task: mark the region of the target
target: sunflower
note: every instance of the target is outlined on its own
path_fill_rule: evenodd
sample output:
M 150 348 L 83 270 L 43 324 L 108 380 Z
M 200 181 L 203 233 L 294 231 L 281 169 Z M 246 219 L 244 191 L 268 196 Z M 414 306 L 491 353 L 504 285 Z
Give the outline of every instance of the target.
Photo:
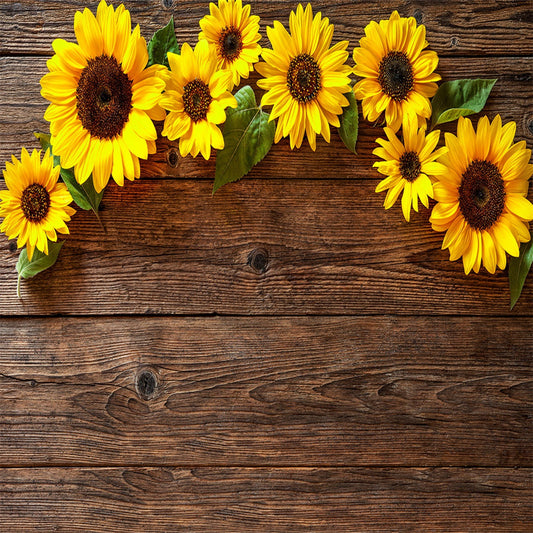
M 353 50 L 355 65 L 353 72 L 358 76 L 364 78 L 355 84 L 354 91 L 356 98 L 362 100 L 363 116 L 371 122 L 375 122 L 384 110 L 387 125 L 395 132 L 400 128 L 404 114 L 414 112 L 419 118 L 419 127 L 431 116 L 431 106 L 429 100 L 437 91 L 437 81 L 442 78 L 434 72 L 438 63 L 438 56 L 434 51 L 422 50 L 428 46 L 426 39 L 426 30 L 424 25 L 417 26 L 414 17 L 404 18 L 399 16 L 398 12 L 394 11 L 389 20 L 381 20 L 379 24 L 373 21 L 365 27 L 365 36 L 360 41 L 360 47 Z
M 57 38 L 52 45 L 56 54 L 46 63 L 50 72 L 41 78 L 42 96 L 51 102 L 44 116 L 50 122 L 51 140 L 55 156 L 59 156 L 63 167 L 73 167 L 78 183 L 84 183 L 92 173 L 96 190 L 101 191 L 106 185 L 111 174 L 118 185 L 123 185 L 125 177 L 130 180 L 140 176 L 139 158 L 146 159 L 149 153 L 155 153 L 156 131 L 152 120 L 164 120 L 165 113 L 157 104 L 165 83 L 159 75 L 164 68 L 156 64 L 145 69 L 148 59 L 146 41 L 140 35 L 139 25 L 131 32 L 130 13 L 121 5 L 115 10 L 103 0 L 98 5 L 96 17 L 87 8 L 82 12 L 75 12 L 74 29 L 79 45 Z
M 340 127 L 339 116 L 342 112 L 342 107 L 350 104 L 343 94 L 350 91 L 350 78 L 351 68 L 344 64 L 348 57 L 347 41 L 340 42 L 330 48 L 334 26 L 318 12 L 314 18 L 310 3 L 304 10 L 300 3 L 296 12 L 292 11 L 289 18 L 290 35 L 279 21 L 274 21 L 274 26 L 266 28 L 273 50 L 262 50 L 262 56 L 265 62 L 257 64 L 256 69 L 264 78 L 258 81 L 258 86 L 267 91 L 262 98 L 262 105 L 273 105 L 270 121 L 279 117 L 275 137 L 276 144 L 283 137 L 290 135 L 290 148 L 300 148 L 305 133 L 312 149 L 316 150 L 316 135 L 321 134 L 328 143 L 330 139 L 330 125 Z
M 9 239 L 17 237 L 17 244 L 19 248 L 26 245 L 28 258 L 31 262 L 35 248 L 48 255 L 48 240 L 57 241 L 57 232 L 68 234 L 69 230 L 64 222 L 70 221 L 75 210 L 69 206 L 72 198 L 65 184 L 58 182 L 60 166 L 53 166 L 53 159 L 47 150 L 41 161 L 41 151 L 34 150 L 31 155 L 23 147 L 20 161 L 12 155 L 12 162 L 6 162 L 6 168 L 3 172 L 4 179 L 8 189 L 0 191 L 0 216 L 5 217 L 0 227 L 0 231 L 4 232 Z
M 528 222 L 533 219 L 533 205 L 526 199 L 529 179 L 533 174 L 533 165 L 529 164 L 532 150 L 526 149 L 525 141 L 513 143 L 517 124 L 510 122 L 502 127 L 501 118 L 498 114 L 491 124 L 487 117 L 480 118 L 476 133 L 470 120 L 460 117 L 458 124 L 457 136 L 446 132 L 445 139 L 449 152 L 439 159 L 447 168 L 447 173 L 438 176 L 438 182 L 434 186 L 434 198 L 438 202 L 433 209 L 430 220 L 435 231 L 447 231 L 441 249 L 449 248 L 452 262 L 462 256 L 465 273 L 478 272 L 482 262 L 489 273 L 494 273 L 497 267 L 504 270 L 506 264 L 506 252 L 515 257 L 519 255 L 519 243 L 528 242 L 530 238 Z
M 251 5 L 242 6 L 242 0 L 218 0 L 218 6 L 210 2 L 210 15 L 206 15 L 199 23 L 202 30 L 199 35 L 199 41 L 204 39 L 214 46 L 218 60 L 217 68 L 222 69 L 229 69 L 233 74 L 233 84 L 238 86 L 241 78 L 248 78 L 249 72 L 253 71 L 253 66 L 259 59 L 261 47 L 258 43 L 261 38 L 259 31 L 259 17 L 250 15 Z
M 190 153 L 195 158 L 200 151 L 206 160 L 210 157 L 211 147 L 220 150 L 225 146 L 221 130 L 217 125 L 223 123 L 226 118 L 225 108 L 230 107 L 237 108 L 237 101 L 229 91 L 232 86 L 232 73 L 228 70 L 217 70 L 217 59 L 206 40 L 200 40 L 193 50 L 186 42 L 182 45 L 181 55 L 167 53 L 171 70 L 166 75 L 166 90 L 161 99 L 161 106 L 169 111 L 164 123 L 162 134 L 172 140 L 179 139 L 180 154 L 184 156 Z
M 405 221 L 410 221 L 411 206 L 418 213 L 418 198 L 426 208 L 429 208 L 428 197 L 433 198 L 433 188 L 432 181 L 429 176 L 439 176 L 446 172 L 446 167 L 435 160 L 448 151 L 445 147 L 435 150 L 440 136 L 440 131 L 434 131 L 426 136 L 425 128 L 417 129 L 416 116 L 405 114 L 403 121 L 402 131 L 403 137 L 403 145 L 391 128 L 384 128 L 388 141 L 380 138 L 375 141 L 381 146 L 373 150 L 373 154 L 385 159 L 372 165 L 380 172 L 388 177 L 380 182 L 376 188 L 376 192 L 388 190 L 384 203 L 385 209 L 389 209 L 396 201 L 402 191 L 402 208 Z

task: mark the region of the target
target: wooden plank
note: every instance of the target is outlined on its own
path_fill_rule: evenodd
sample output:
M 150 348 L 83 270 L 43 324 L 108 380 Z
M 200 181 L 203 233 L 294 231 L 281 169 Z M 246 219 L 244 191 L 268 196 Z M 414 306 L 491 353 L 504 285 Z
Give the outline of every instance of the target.
M 0 466 L 62 465 L 299 466 L 532 466 L 531 407 L 533 376 L 530 362 L 533 319 L 447 318 L 380 316 L 346 318 L 171 318 L 167 317 L 18 319 L 3 320 L 0 326 L 3 347 L 0 356 Z
M 414 16 L 427 27 L 428 39 L 433 49 L 442 54 L 457 55 L 504 55 L 515 54 L 517 49 L 523 54 L 533 54 L 533 43 L 528 37 L 532 15 L 530 0 L 475 0 L 465 3 L 460 0 L 389 0 L 376 3 L 358 3 L 341 1 L 318 0 L 312 3 L 315 11 L 321 10 L 335 26 L 335 38 L 348 40 L 353 48 L 364 34 L 363 29 L 370 21 L 388 18 L 393 10 L 397 9 L 402 16 Z M 27 53 L 49 54 L 52 40 L 57 37 L 74 40 L 73 23 L 75 10 L 81 10 L 86 6 L 96 11 L 97 1 L 49 0 L 45 2 L 0 0 L 0 33 L 3 37 L 0 46 L 0 54 Z M 140 23 L 143 34 L 148 40 L 153 32 L 167 23 L 171 15 L 175 16 L 179 42 L 196 42 L 199 27 L 198 22 L 208 11 L 206 2 L 178 0 L 129 0 L 125 3 L 132 15 L 133 24 Z M 297 5 L 289 0 L 263 1 L 253 1 L 253 12 L 262 18 L 263 45 L 268 46 L 265 27 L 278 20 L 287 25 L 289 13 Z
M 290 469 L 134 468 L 64 468 L 18 469 L 0 470 L 0 509 L 3 525 L 9 532 L 55 531 L 112 533 L 144 531 L 201 532 L 210 531 L 285 532 L 289 530 L 302 532 L 419 531 L 446 532 L 530 532 L 533 526 L 531 511 L 531 470 L 492 469 L 362 469 Z
M 47 103 L 40 95 L 40 78 L 47 72 L 45 57 L 5 57 L 0 59 L 0 77 L 3 81 L 0 91 L 0 164 L 10 159 L 12 153 L 20 155 L 21 146 L 38 147 L 32 131 L 48 131 L 49 125 L 43 118 Z M 377 136 L 384 136 L 382 131 L 361 120 L 357 159 L 344 147 L 337 133 L 333 133 L 331 145 L 319 139 L 317 152 L 313 152 L 306 145 L 300 150 L 291 151 L 287 139 L 275 146 L 265 160 L 252 171 L 251 176 L 263 177 L 326 178 L 351 178 L 377 175 L 368 171 L 375 159 L 371 154 Z M 533 146 L 533 120 L 531 90 L 531 58 L 512 57 L 484 59 L 442 58 L 439 70 L 446 79 L 456 79 L 464 77 L 498 78 L 498 82 L 494 88 L 484 112 L 493 118 L 499 112 L 505 121 L 514 120 L 517 124 L 517 140 L 526 140 L 529 146 Z M 177 143 L 160 139 L 158 153 L 142 166 L 144 177 L 165 175 L 183 177 L 214 177 L 214 156 L 206 163 L 203 158 L 177 157 L 173 163 L 172 158 L 177 156 Z M 261 92 L 254 83 L 259 77 L 255 76 L 250 80 L 259 99 Z M 443 131 L 454 131 L 455 124 L 442 127 Z M 289 157 L 292 164 L 286 165 Z M 171 150 L 175 154 L 169 158 Z
M 450 262 L 448 252 L 440 250 L 443 236 L 430 228 L 427 210 L 413 216 L 411 223 L 404 222 L 399 205 L 387 212 L 381 207 L 384 195 L 374 193 L 375 180 L 275 180 L 247 179 L 227 187 L 212 197 L 210 181 L 139 180 L 120 188 L 113 184 L 106 191 L 102 216 L 108 232 L 104 234 L 92 213 L 79 211 L 70 224 L 71 233 L 53 269 L 23 283 L 21 300 L 17 299 L 15 265 L 18 255 L 13 244 L 0 235 L 0 248 L 3 260 L 0 266 L 0 311 L 1 315 L 88 314 L 283 314 L 421 314 L 510 315 L 507 273 L 464 275 L 461 262 Z M 514 313 L 532 315 L 533 285 L 528 282 Z

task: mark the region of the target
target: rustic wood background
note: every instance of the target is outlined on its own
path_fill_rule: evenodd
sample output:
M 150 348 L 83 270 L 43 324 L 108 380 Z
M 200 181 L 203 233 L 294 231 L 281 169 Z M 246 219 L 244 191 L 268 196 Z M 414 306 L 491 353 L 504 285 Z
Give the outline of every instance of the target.
M 443 235 L 432 232 L 425 210 L 407 225 L 398 206 L 385 212 L 382 195 L 373 192 L 379 176 L 372 168 L 374 139 L 381 132 L 361 123 L 358 158 L 346 151 L 336 133 L 314 153 L 307 148 L 291 152 L 285 139 L 245 179 L 211 196 L 215 160 L 178 158 L 175 144 L 161 140 L 158 153 L 143 166 L 143 180 L 106 190 L 101 214 L 108 232 L 104 234 L 93 215 L 79 210 L 70 226 L 71 233 L 55 268 L 22 285 L 22 302 L 15 297 L 17 245 L 0 236 L 0 529 L 5 532 L 314 531 L 532 531 L 532 423 L 533 279 L 529 279 L 516 309 L 510 313 L 507 273 L 464 276 L 460 262 L 451 263 L 440 247 Z M 393 8 L 426 24 L 430 45 L 441 57 L 439 71 L 445 80 L 461 77 L 498 77 L 485 112 L 518 122 L 517 138 L 533 142 L 531 0 L 387 0 L 372 2 L 330 0 L 313 3 L 336 25 L 335 40 L 348 39 L 352 50 L 370 19 L 388 18 Z M 96 0 L 0 1 L 0 162 L 38 145 L 31 132 L 47 130 L 39 84 L 55 36 L 73 40 L 73 13 L 86 6 L 96 11 Z M 174 14 L 179 42 L 196 40 L 199 19 L 207 12 L 207 2 L 180 0 L 127 0 L 125 4 L 147 39 Z M 285 22 L 296 1 L 252 1 L 263 27 L 277 19 Z

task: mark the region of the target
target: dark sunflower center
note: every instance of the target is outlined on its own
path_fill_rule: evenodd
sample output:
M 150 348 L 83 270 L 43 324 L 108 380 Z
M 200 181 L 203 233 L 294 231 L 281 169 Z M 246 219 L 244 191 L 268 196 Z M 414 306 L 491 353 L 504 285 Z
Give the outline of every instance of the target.
M 392 51 L 380 61 L 378 81 L 382 88 L 383 92 L 396 101 L 400 101 L 405 100 L 414 86 L 413 70 L 410 62 L 407 56 L 404 52 Z
M 419 157 L 417 153 L 413 151 L 409 151 L 404 153 L 400 156 L 399 163 L 401 173 L 403 178 L 410 182 L 416 181 L 421 172 L 421 165 Z
M 242 35 L 240 30 L 233 26 L 229 26 L 222 29 L 218 40 L 219 50 L 223 58 L 231 62 L 238 58 L 243 46 Z
M 205 83 L 198 79 L 195 79 L 185 85 L 183 96 L 184 110 L 195 123 L 206 118 L 207 112 L 212 99 L 209 88 Z
M 504 184 L 500 171 L 493 163 L 485 160 L 474 160 L 463 174 L 461 186 L 459 188 L 459 205 L 464 218 L 471 227 L 478 230 L 485 230 L 491 227 L 498 220 L 504 209 L 506 196 Z
M 50 197 L 46 188 L 39 184 L 32 184 L 22 191 L 21 202 L 21 208 L 26 219 L 32 222 L 38 222 L 45 218 L 49 210 L 50 204 Z
M 104 55 L 90 59 L 81 74 L 76 93 L 78 114 L 84 128 L 94 137 L 109 139 L 121 133 L 125 124 L 128 120 L 131 109 L 132 93 L 132 82 L 122 69 L 115 58 Z
M 303 103 L 313 100 L 318 94 L 321 88 L 321 71 L 319 65 L 313 57 L 307 54 L 301 54 L 291 59 L 287 74 L 287 85 L 293 98 Z

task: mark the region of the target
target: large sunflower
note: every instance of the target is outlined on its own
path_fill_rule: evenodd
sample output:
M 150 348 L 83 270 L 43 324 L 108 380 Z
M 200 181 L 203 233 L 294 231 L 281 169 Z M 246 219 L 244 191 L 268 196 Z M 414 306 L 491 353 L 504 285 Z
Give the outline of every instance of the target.
M 226 116 L 225 109 L 228 107 L 237 108 L 237 101 L 229 91 L 232 86 L 232 73 L 228 70 L 217 70 L 217 59 L 206 39 L 197 43 L 194 50 L 185 42 L 182 47 L 181 56 L 169 52 L 168 57 L 171 70 L 166 75 L 166 89 L 160 104 L 169 111 L 164 123 L 162 134 L 172 140 L 179 139 L 180 154 L 184 156 L 190 153 L 195 158 L 200 151 L 205 159 L 210 158 L 211 148 L 220 149 L 224 148 L 224 140 L 218 124 L 224 123 Z
M 218 6 L 210 2 L 210 15 L 206 15 L 199 23 L 202 30 L 199 35 L 199 40 L 205 39 L 214 46 L 217 56 L 219 69 L 229 69 L 233 74 L 233 84 L 238 86 L 241 78 L 248 78 L 249 74 L 253 69 L 253 65 L 260 59 L 261 47 L 258 43 L 261 38 L 259 31 L 259 17 L 250 15 L 251 5 L 242 6 L 242 0 L 218 0 Z
M 137 25 L 132 33 L 130 13 L 121 5 L 115 10 L 103 0 L 98 5 L 96 18 L 86 7 L 83 13 L 75 12 L 74 29 L 79 45 L 58 38 L 52 44 L 55 54 L 47 63 L 50 72 L 41 79 L 41 95 L 51 102 L 45 114 L 50 124 L 54 154 L 59 156 L 63 167 L 73 167 L 77 182 L 84 183 L 92 173 L 96 190 L 100 191 L 105 187 L 111 174 L 118 185 L 123 185 L 125 177 L 131 180 L 140 176 L 139 158 L 146 159 L 149 153 L 155 153 L 156 130 L 151 120 L 164 120 L 165 113 L 157 104 L 165 82 L 158 76 L 164 67 L 154 65 L 145 69 L 148 60 L 147 45 Z
M 381 20 L 379 24 L 373 21 L 365 27 L 365 36 L 360 41 L 360 47 L 353 50 L 355 65 L 353 72 L 364 79 L 357 82 L 354 88 L 355 97 L 362 100 L 363 116 L 372 122 L 377 121 L 383 111 L 387 125 L 395 132 L 400 128 L 404 114 L 412 112 L 419 116 L 419 126 L 432 115 L 429 99 L 438 91 L 436 82 L 442 78 L 434 72 L 439 61 L 436 52 L 424 50 L 428 45 L 426 38 L 426 30 L 424 25 L 417 26 L 414 17 L 404 18 L 399 16 L 398 12 L 394 10 L 389 20 Z
M 4 232 L 9 239 L 18 237 L 17 244 L 19 248 L 26 245 L 28 258 L 31 262 L 35 248 L 48 255 L 48 240 L 57 241 L 57 232 L 68 234 L 69 230 L 64 222 L 70 221 L 75 210 L 69 206 L 72 198 L 65 184 L 58 182 L 60 166 L 53 167 L 53 159 L 47 150 L 41 161 L 40 156 L 41 152 L 34 150 L 31 155 L 23 147 L 20 161 L 12 155 L 12 162 L 6 162 L 6 168 L 3 172 L 4 179 L 8 189 L 0 191 L 0 216 L 5 217 L 0 227 L 0 231 Z
M 438 182 L 434 186 L 434 198 L 438 202 L 433 209 L 430 221 L 435 231 L 446 231 L 442 248 L 449 248 L 451 261 L 463 257 L 464 273 L 478 272 L 482 262 L 489 273 L 494 273 L 497 267 L 504 269 L 506 265 L 506 252 L 513 256 L 519 256 L 519 242 L 528 242 L 530 238 L 528 222 L 533 219 L 533 205 L 526 199 L 529 179 L 533 174 L 533 165 L 529 164 L 532 150 L 526 149 L 525 141 L 513 143 L 516 127 L 515 122 L 509 122 L 504 127 L 498 114 L 491 124 L 487 117 L 480 118 L 476 133 L 470 120 L 460 117 L 458 124 L 457 136 L 445 133 L 446 144 L 450 151 L 439 159 L 447 168 L 447 173 L 438 176 Z
M 262 56 L 265 62 L 257 64 L 256 69 L 264 78 L 258 81 L 258 86 L 267 91 L 262 98 L 262 105 L 273 105 L 270 121 L 279 117 L 275 137 L 275 142 L 290 134 L 290 147 L 300 148 L 305 133 L 312 149 L 316 150 L 316 135 L 321 134 L 328 143 L 330 139 L 330 124 L 336 127 L 340 125 L 339 116 L 342 112 L 342 107 L 350 104 L 343 94 L 350 91 L 350 78 L 351 68 L 344 64 L 348 57 L 347 41 L 340 42 L 330 48 L 334 27 L 329 23 L 329 18 L 322 18 L 320 11 L 313 19 L 311 4 L 307 5 L 305 11 L 300 3 L 296 12 L 292 11 L 289 18 L 290 35 L 279 21 L 274 21 L 274 26 L 266 28 L 273 50 L 263 49 Z
M 411 206 L 418 213 L 418 198 L 426 208 L 429 208 L 428 197 L 433 198 L 433 186 L 430 176 L 440 176 L 446 172 L 446 167 L 435 160 L 448 151 L 445 147 L 435 150 L 440 136 L 440 131 L 433 131 L 426 136 L 425 128 L 417 129 L 416 116 L 405 114 L 402 127 L 403 145 L 391 128 L 384 128 L 388 141 L 380 138 L 375 141 L 381 146 L 373 150 L 373 154 L 378 156 L 385 160 L 374 163 L 380 173 L 388 176 L 376 186 L 376 192 L 388 190 L 384 203 L 385 209 L 389 209 L 396 201 L 402 191 L 402 208 L 405 221 L 410 221 Z

